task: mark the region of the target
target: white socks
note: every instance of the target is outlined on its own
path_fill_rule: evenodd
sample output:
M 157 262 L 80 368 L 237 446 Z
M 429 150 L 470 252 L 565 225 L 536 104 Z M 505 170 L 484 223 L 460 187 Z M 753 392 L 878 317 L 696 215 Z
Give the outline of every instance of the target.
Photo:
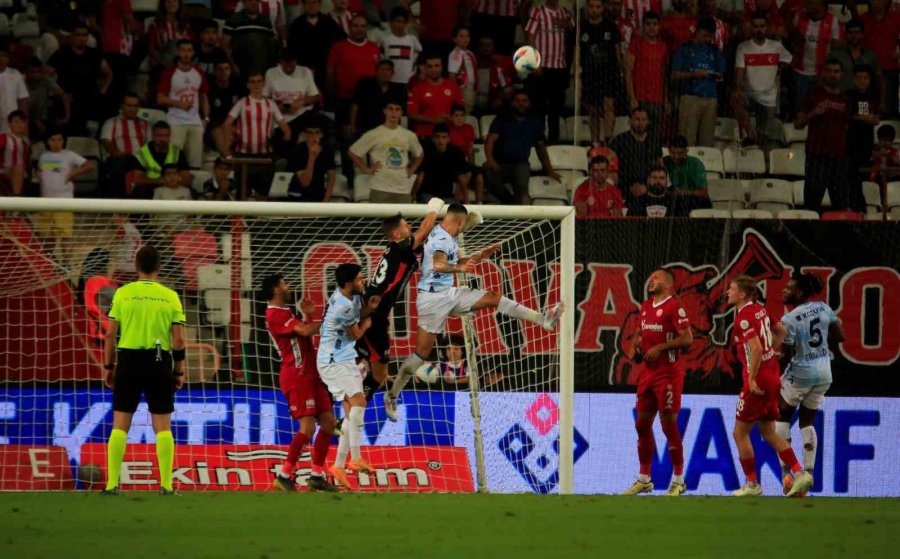
M 352 460 L 359 460 L 361 457 L 360 449 L 361 433 L 363 425 L 363 421 L 365 408 L 356 406 L 351 408 L 348 415 L 349 433 L 347 433 L 348 443 Z
M 803 463 L 806 470 L 811 471 L 814 469 L 817 449 L 817 434 L 813 426 L 810 426 L 799 429 L 803 440 Z
M 497 308 L 499 313 L 515 318 L 525 320 L 535 323 L 541 324 L 543 321 L 543 316 L 540 312 L 528 308 L 506 297 L 501 297 L 499 304 Z
M 345 419 L 344 425 L 342 427 L 342 434 L 339 438 L 339 442 L 334 464 L 337 468 L 345 468 L 350 446 L 350 442 L 348 432 L 351 428 L 349 419 Z
M 684 476 L 683 474 L 681 475 L 673 475 L 673 482 L 681 484 L 684 484 Z
M 397 376 L 392 385 L 390 390 L 390 394 L 395 397 L 399 394 L 408 382 L 414 375 L 416 370 L 425 362 L 418 354 L 414 352 L 407 357 L 402 364 L 398 372 Z
M 775 421 L 775 427 L 776 433 L 782 438 L 787 441 L 790 446 L 791 440 L 790 423 L 779 421 Z M 789 470 L 781 460 L 779 456 L 779 462 L 781 466 L 782 472 L 782 476 L 786 475 Z

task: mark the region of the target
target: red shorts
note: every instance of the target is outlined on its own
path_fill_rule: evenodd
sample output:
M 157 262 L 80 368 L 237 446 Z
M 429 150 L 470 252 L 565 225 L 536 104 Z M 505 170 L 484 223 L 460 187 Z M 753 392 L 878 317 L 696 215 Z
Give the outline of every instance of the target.
M 333 411 L 333 402 L 330 394 L 324 384 L 318 376 L 309 375 L 308 380 L 306 376 L 301 377 L 296 386 L 285 393 L 292 419 L 299 419 L 303 417 L 316 416 Z
M 763 421 L 777 421 L 780 417 L 778 401 L 780 390 L 780 379 L 777 371 L 760 371 L 757 377 L 757 386 L 766 393 L 762 395 L 758 395 L 751 392 L 746 382 L 739 395 L 736 411 L 736 419 L 743 422 L 752 423 Z
M 680 369 L 671 368 L 652 371 L 644 369 L 638 382 L 636 408 L 639 413 L 676 413 L 680 412 L 684 380 L 684 372 Z

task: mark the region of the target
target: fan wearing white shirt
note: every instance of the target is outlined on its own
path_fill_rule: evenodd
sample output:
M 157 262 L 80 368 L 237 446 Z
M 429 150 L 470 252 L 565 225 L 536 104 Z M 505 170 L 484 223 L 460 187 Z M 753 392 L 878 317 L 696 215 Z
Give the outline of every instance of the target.
M 40 182 L 41 196 L 51 198 L 74 198 L 74 179 L 93 170 L 95 164 L 72 151 L 65 149 L 66 138 L 63 132 L 51 131 L 45 140 L 46 149 L 41 155 L 38 162 L 38 174 Z M 74 215 L 70 212 L 44 212 L 38 217 L 37 227 L 44 236 L 55 240 L 55 255 L 64 264 L 68 261 L 73 233 Z
M 177 61 L 175 65 L 167 67 L 163 72 L 157 94 L 158 105 L 168 108 L 167 118 L 172 130 L 172 144 L 184 151 L 190 168 L 200 168 L 202 164 L 204 125 L 209 122 L 208 84 L 204 72 L 194 65 L 194 47 L 192 41 L 185 39 L 177 41 Z
M 19 110 L 28 115 L 29 94 L 22 74 L 17 70 L 8 66 L 9 62 L 9 55 L 4 47 L 0 52 L 0 132 L 9 132 L 8 115 L 14 111 Z
M 409 18 L 409 11 L 402 7 L 394 7 L 390 13 L 390 32 L 382 36 L 379 41 L 379 45 L 385 57 L 393 63 L 394 73 L 391 81 L 400 84 L 406 87 L 410 79 L 416 72 L 416 61 L 423 48 L 417 37 L 408 34 L 407 29 Z
M 278 65 L 268 70 L 265 75 L 265 85 L 264 94 L 275 102 L 280 110 L 285 120 L 291 128 L 291 138 L 298 138 L 315 113 L 314 108 L 320 98 L 320 93 L 316 85 L 312 71 L 305 67 L 297 65 L 297 55 L 287 49 L 282 49 Z M 273 139 L 277 151 L 286 156 L 290 154 L 294 144 L 283 139 L 278 130 Z

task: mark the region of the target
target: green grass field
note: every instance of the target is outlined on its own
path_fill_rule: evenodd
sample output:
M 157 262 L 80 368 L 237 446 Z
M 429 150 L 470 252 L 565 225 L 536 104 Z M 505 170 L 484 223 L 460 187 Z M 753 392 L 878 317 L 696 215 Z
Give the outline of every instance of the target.
M 699 497 L 569 497 L 522 495 L 294 494 L 264 493 L 186 493 L 180 498 L 162 498 L 153 493 L 129 493 L 110 498 L 84 493 L 0 493 L 0 557 L 12 559 L 66 557 L 293 558 L 444 557 L 450 558 L 603 557 L 715 557 L 719 559 L 772 556 L 792 559 L 834 557 L 877 558 L 891 556 L 900 546 L 900 499 L 824 499 L 789 500 L 778 498 L 747 500 Z

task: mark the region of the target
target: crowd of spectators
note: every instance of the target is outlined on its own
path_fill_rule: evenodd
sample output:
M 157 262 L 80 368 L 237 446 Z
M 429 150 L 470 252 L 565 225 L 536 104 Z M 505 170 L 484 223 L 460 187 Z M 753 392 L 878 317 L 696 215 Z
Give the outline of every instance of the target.
M 684 215 L 710 205 L 706 169 L 688 148 L 717 145 L 717 121 L 726 116 L 738 123 L 737 148 L 769 150 L 783 143 L 782 122 L 807 129 L 805 206 L 818 212 L 827 191 L 833 208 L 863 211 L 862 180 L 884 180 L 896 163 L 874 136 L 880 120 L 897 118 L 900 77 L 900 13 L 885 0 L 850 3 L 840 11 L 829 10 L 824 0 L 458 0 L 220 0 L 99 1 L 15 0 L 0 17 L 37 24 L 35 34 L 15 30 L 0 46 L 0 192 L 9 195 L 75 196 L 74 178 L 96 175 L 94 196 L 209 200 L 266 199 L 275 171 L 291 172 L 287 200 L 331 201 L 339 174 L 349 186 L 367 182 L 370 203 L 409 203 L 434 196 L 456 201 L 531 204 L 529 186 L 537 158 L 542 175 L 563 181 L 546 148 L 571 140 L 560 127 L 567 110 L 567 89 L 589 127 L 583 183 L 569 185 L 579 217 Z M 542 67 L 527 77 L 515 74 L 510 56 L 515 47 L 528 43 L 541 51 Z M 95 138 L 102 150 L 79 154 L 65 150 L 67 138 Z M 497 114 L 487 129 L 475 131 L 466 117 Z M 616 130 L 617 117 L 628 118 L 628 129 Z

